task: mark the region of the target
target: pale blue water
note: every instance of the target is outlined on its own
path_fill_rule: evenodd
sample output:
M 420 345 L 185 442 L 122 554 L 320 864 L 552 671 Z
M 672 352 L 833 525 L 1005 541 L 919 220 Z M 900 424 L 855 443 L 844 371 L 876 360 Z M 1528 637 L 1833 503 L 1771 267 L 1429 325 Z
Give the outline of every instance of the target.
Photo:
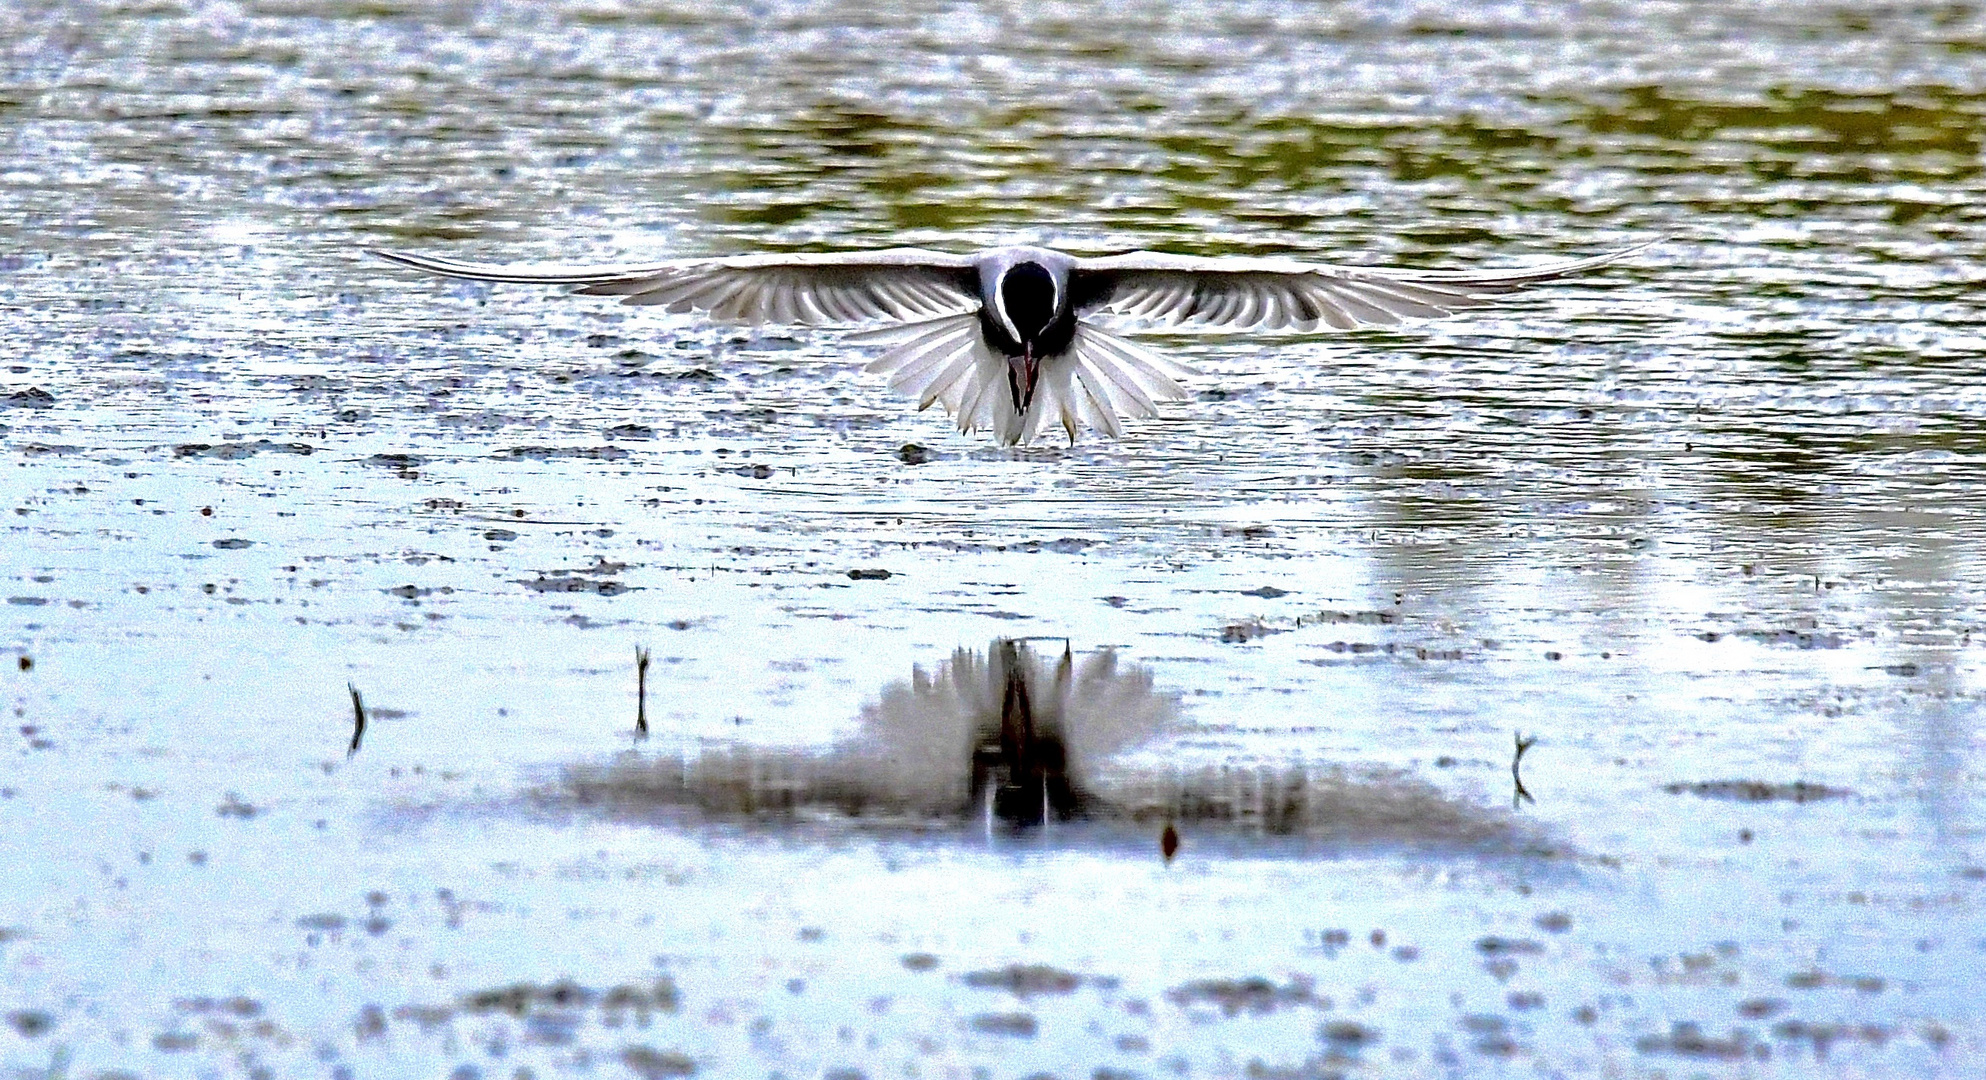
M 1986 1055 L 1974 976 L 1986 955 L 1979 737 L 1986 330 L 1978 308 L 1985 25 L 1962 4 L 1854 12 L 1801 5 L 1223 5 L 1215 8 L 678 6 L 589 2 L 514 8 L 468 4 L 16 5 L 0 11 L 0 308 L 12 347 L 0 375 L 0 613 L 9 722 L 0 779 L 0 1062 L 17 1075 L 696 1076 L 1970 1075 Z M 1358 335 L 1149 337 L 1198 369 L 1196 394 L 1113 443 L 1003 451 L 891 396 L 835 332 L 741 331 L 534 289 L 439 283 L 365 261 L 361 244 L 518 261 L 1009 240 L 1470 267 L 1584 253 L 1667 235 L 1631 263 L 1469 318 Z M 970 798 L 974 761 L 1011 690 L 992 659 L 1020 637 L 1032 714 L 1069 748 L 1081 813 L 1020 829 Z M 648 741 L 634 742 L 636 646 L 649 647 Z M 349 682 L 373 714 L 353 757 Z

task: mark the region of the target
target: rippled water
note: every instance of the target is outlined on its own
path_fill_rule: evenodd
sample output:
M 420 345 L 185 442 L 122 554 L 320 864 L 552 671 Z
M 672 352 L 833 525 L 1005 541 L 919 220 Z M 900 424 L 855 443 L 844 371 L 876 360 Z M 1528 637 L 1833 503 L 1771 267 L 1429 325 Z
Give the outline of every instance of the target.
M 0 379 L 9 736 L 0 783 L 0 1060 L 20 1075 L 1655 1075 L 1969 1075 L 1986 1056 L 1975 978 L 1986 952 L 1979 744 L 1986 326 L 1979 302 L 1986 180 L 1986 15 L 1973 5 L 1676 4 L 714 5 L 597 2 L 529 5 L 381 2 L 0 6 L 0 303 L 10 347 Z M 1022 239 L 1087 252 L 1142 247 L 1430 266 L 1510 265 L 1667 237 L 1631 262 L 1465 319 L 1357 334 L 1149 336 L 1200 371 L 1191 399 L 1107 442 L 1004 451 L 890 395 L 836 332 L 748 332 L 531 289 L 435 282 L 364 260 L 363 244 L 495 260 L 584 260 L 909 243 L 951 249 Z M 638 742 L 635 649 L 652 653 Z M 351 685 L 369 716 L 353 755 Z

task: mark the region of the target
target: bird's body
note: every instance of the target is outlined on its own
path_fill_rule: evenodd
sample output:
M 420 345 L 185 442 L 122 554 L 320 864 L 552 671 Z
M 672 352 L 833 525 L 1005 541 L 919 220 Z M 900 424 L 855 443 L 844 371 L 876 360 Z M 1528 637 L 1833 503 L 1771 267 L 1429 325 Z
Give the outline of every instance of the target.
M 963 432 L 987 428 L 1004 444 L 1024 443 L 1053 425 L 1073 439 L 1085 425 L 1120 438 L 1120 416 L 1156 416 L 1156 402 L 1188 396 L 1177 380 L 1189 370 L 1095 324 L 1092 316 L 1112 316 L 1155 324 L 1250 330 L 1304 330 L 1390 324 L 1482 306 L 1524 286 L 1590 270 L 1641 249 L 1511 271 L 1428 271 L 1316 265 L 1282 259 L 1193 257 L 1142 251 L 1084 258 L 1045 248 L 1014 245 L 961 254 L 902 248 L 866 252 L 690 258 L 640 265 L 593 267 L 534 267 L 475 264 L 381 251 L 372 254 L 426 272 L 472 280 L 573 286 L 579 294 L 621 296 L 624 303 L 658 305 L 670 311 L 701 311 L 728 323 L 826 325 L 889 321 L 856 337 L 891 346 L 867 367 L 924 407 L 942 403 Z

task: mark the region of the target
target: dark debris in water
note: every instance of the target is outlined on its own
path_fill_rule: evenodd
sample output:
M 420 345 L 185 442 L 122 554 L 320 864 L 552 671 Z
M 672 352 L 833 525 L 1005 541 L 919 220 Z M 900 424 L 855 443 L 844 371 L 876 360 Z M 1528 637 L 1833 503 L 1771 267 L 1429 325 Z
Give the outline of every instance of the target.
M 546 572 L 534 579 L 520 579 L 515 582 L 534 592 L 567 594 L 578 593 L 606 596 L 616 596 L 631 591 L 632 587 L 618 581 L 608 580 L 595 580 L 567 571 Z
M 1220 638 L 1221 642 L 1232 644 L 1244 644 L 1268 636 L 1288 632 L 1288 628 L 1284 628 L 1272 626 L 1259 619 L 1247 619 L 1231 622 L 1222 628 Z
M 1038 1031 L 1038 1022 L 1034 1016 L 1024 1013 L 988 1013 L 975 1015 L 969 1019 L 968 1024 L 974 1031 L 984 1034 L 1032 1039 Z
M 1892 1029 L 1882 1024 L 1870 1023 L 1855 1024 L 1839 1022 L 1816 1023 L 1790 1018 L 1774 1025 L 1770 1032 L 1775 1039 L 1807 1043 L 1815 1059 L 1825 1058 L 1832 1044 L 1838 1042 L 1857 1042 L 1878 1047 L 1886 1044 L 1894 1034 Z
M 610 444 L 600 446 L 584 447 L 520 446 L 497 451 L 495 456 L 510 460 L 537 460 L 541 461 L 568 460 L 622 461 L 629 457 L 630 453 L 627 449 Z
M 426 464 L 427 458 L 421 456 L 404 453 L 376 453 L 364 460 L 368 464 L 403 470 L 410 470 Z
M 36 409 L 51 409 L 55 403 L 55 397 L 47 391 L 37 386 L 32 386 L 11 394 L 1 400 L 8 407 Z
M 1337 640 L 1316 646 L 1334 654 L 1356 657 L 1409 657 L 1423 661 L 1444 661 L 1465 659 L 1469 655 L 1467 651 L 1459 648 L 1421 645 L 1411 646 L 1398 643 L 1352 642 Z M 1299 661 L 1314 666 L 1326 666 L 1344 662 L 1328 658 L 1311 658 Z
M 1228 643 L 1244 643 L 1266 636 L 1314 626 L 1340 624 L 1386 626 L 1400 623 L 1400 612 L 1389 610 L 1350 611 L 1326 609 L 1286 619 L 1264 619 L 1258 616 L 1231 621 L 1221 631 L 1221 641 Z M 1267 598 L 1279 597 L 1288 594 L 1269 585 L 1243 594 Z M 1395 651 L 1393 646 L 1379 646 L 1389 652 Z
M 1377 1043 L 1380 1038 L 1380 1031 L 1351 1020 L 1329 1021 L 1321 1026 L 1318 1033 L 1321 1039 L 1335 1048 L 1354 1049 Z
M 1748 1030 L 1736 1029 L 1722 1038 L 1704 1033 L 1697 1023 L 1676 1022 L 1667 1035 L 1649 1035 L 1638 1038 L 1635 1043 L 1638 1052 L 1645 1055 L 1664 1055 L 1703 1060 L 1739 1061 L 1748 1059 L 1765 1060 L 1771 1056 L 1770 1047 L 1760 1042 Z
M 23 1039 L 35 1039 L 52 1030 L 55 1025 L 54 1017 L 47 1011 L 36 1009 L 23 1009 L 7 1013 L 7 1024 Z
M 631 1045 L 623 1048 L 619 1058 L 622 1065 L 641 1080 L 667 1080 L 671 1078 L 693 1076 L 697 1070 L 695 1061 L 679 1051 L 673 1050 L 658 1051 L 645 1045 Z
M 1844 648 L 1852 642 L 1852 638 L 1841 633 L 1807 629 L 1782 628 L 1778 629 L 1747 629 L 1728 632 L 1704 631 L 1697 634 L 1698 639 L 1714 643 L 1727 636 L 1742 638 L 1766 645 L 1789 645 L 1802 650 L 1831 650 Z
M 603 991 L 592 989 L 568 979 L 546 984 L 525 982 L 469 993 L 459 1000 L 460 1009 L 472 1015 L 499 1013 L 521 1018 L 539 1010 L 577 1010 L 591 1007 L 606 1012 L 648 1012 L 675 1013 L 680 1006 L 680 995 L 673 979 L 665 975 L 649 984 L 620 984 Z
M 1116 985 L 1116 980 L 1091 978 L 1042 964 L 1023 965 L 1016 964 L 1005 968 L 969 972 L 962 977 L 966 985 L 976 988 L 1004 990 L 1022 998 L 1040 994 L 1060 995 L 1072 993 L 1087 981 L 1107 987 Z
M 188 443 L 175 446 L 173 452 L 175 458 L 195 458 L 227 461 L 247 459 L 262 453 L 278 453 L 306 456 L 314 454 L 317 448 L 309 444 L 297 442 L 279 442 L 263 439 L 243 442 L 227 442 L 215 444 L 201 443 Z
M 1830 974 L 1819 970 L 1807 970 L 1788 975 L 1785 981 L 1788 988 L 1803 990 L 1817 989 L 1830 986 L 1851 989 L 1864 994 L 1880 994 L 1887 985 L 1886 980 L 1878 976 L 1864 975 L 1843 976 Z
M 1850 797 L 1854 793 L 1850 790 L 1801 781 L 1789 783 L 1771 783 L 1760 781 L 1710 781 L 1693 783 L 1675 782 L 1664 785 L 1662 790 L 1670 794 L 1691 794 L 1703 798 L 1756 803 L 1783 801 L 1797 804 Z
M 184 1014 L 199 1015 L 223 1015 L 243 1019 L 253 1018 L 263 1013 L 263 1005 L 257 1000 L 243 996 L 236 996 L 219 999 L 204 996 L 175 999 L 172 1004 L 175 1010 Z
M 1236 979 L 1197 980 L 1168 991 L 1166 998 L 1182 1008 L 1197 1005 L 1215 1005 L 1227 1016 L 1232 1017 L 1245 1012 L 1256 1015 L 1265 1015 L 1286 1007 L 1301 1006 L 1314 1008 L 1325 1007 L 1329 1003 L 1315 994 L 1312 980 L 1297 974 L 1286 984 L 1278 985 L 1262 975 Z

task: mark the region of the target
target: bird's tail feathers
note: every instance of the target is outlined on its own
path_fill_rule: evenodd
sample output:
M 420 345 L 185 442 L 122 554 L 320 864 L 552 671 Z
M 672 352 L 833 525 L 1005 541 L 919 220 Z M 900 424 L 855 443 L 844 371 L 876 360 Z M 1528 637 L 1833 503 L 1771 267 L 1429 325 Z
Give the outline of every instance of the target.
M 1190 395 L 1176 380 L 1191 374 L 1191 369 L 1160 357 L 1138 344 L 1080 322 L 1068 353 L 1044 360 L 1028 411 L 1020 416 L 1007 407 L 992 426 L 997 437 L 1007 443 L 1026 442 L 1057 426 L 1073 442 L 1082 428 L 1097 430 L 1112 439 L 1122 438 L 1121 418 L 1158 416 L 1157 401 L 1182 400 Z
M 1002 444 L 1026 443 L 1052 427 L 1060 427 L 1072 442 L 1083 427 L 1095 429 L 1114 439 L 1122 437 L 1121 417 L 1155 416 L 1157 401 L 1182 400 L 1190 395 L 1176 380 L 1192 371 L 1119 336 L 1079 323 L 1068 353 L 1043 359 L 1030 405 L 1024 414 L 1015 409 L 1008 389 L 1008 359 L 985 343 L 977 314 L 961 314 L 860 333 L 855 339 L 893 345 L 865 368 L 869 372 L 887 375 L 892 388 L 917 400 L 920 409 L 941 403 L 963 433 L 988 428 Z

